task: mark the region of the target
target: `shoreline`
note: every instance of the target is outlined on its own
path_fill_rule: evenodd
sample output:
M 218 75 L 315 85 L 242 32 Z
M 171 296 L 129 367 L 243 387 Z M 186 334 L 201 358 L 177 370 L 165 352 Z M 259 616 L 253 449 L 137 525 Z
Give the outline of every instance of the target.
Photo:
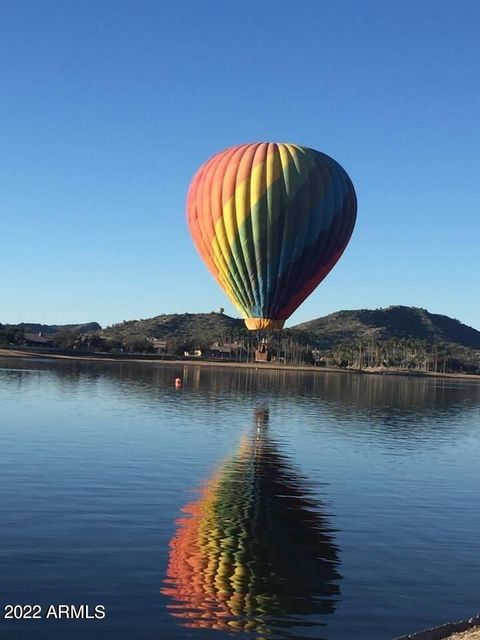
M 10 349 L 0 348 L 0 357 L 50 359 L 76 361 L 99 362 L 136 363 L 175 366 L 186 366 L 240 368 L 270 371 L 289 371 L 319 373 L 336 373 L 370 375 L 393 376 L 416 378 L 435 378 L 465 380 L 480 382 L 480 375 L 474 374 L 399 370 L 391 369 L 350 369 L 335 367 L 317 367 L 313 365 L 292 365 L 256 362 L 240 362 L 186 359 L 172 360 L 159 358 L 125 357 L 121 356 L 81 355 L 62 354 L 18 349 Z
M 480 640 L 480 616 L 476 616 L 456 623 L 448 623 L 438 627 L 433 628 L 416 633 L 395 638 L 394 640 Z

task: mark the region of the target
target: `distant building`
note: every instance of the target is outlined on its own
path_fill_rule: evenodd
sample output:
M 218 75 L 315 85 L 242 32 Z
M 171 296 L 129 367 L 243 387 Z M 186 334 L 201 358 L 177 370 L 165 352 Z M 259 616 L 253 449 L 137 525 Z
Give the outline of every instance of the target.
M 201 357 L 202 355 L 202 350 L 200 349 L 195 349 L 197 350 L 188 351 L 184 351 L 184 356 L 187 357 Z
M 162 339 L 154 338 L 156 337 L 152 337 L 148 339 L 150 341 L 157 352 L 166 351 L 167 347 L 167 341 Z
M 52 337 L 44 334 L 40 331 L 35 333 L 27 332 L 24 333 L 24 341 L 28 344 L 35 345 L 33 346 L 50 345 L 52 342 Z
M 210 345 L 207 355 L 210 357 L 224 359 L 229 358 L 233 358 L 241 352 L 245 352 L 245 348 L 242 342 L 236 341 L 221 343 L 217 341 Z

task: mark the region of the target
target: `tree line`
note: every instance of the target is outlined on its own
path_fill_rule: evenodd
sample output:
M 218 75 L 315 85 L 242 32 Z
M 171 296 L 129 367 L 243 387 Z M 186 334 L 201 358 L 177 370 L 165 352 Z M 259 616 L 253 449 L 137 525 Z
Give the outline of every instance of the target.
M 289 365 L 312 365 L 320 367 L 335 367 L 355 369 L 387 369 L 432 372 L 457 372 L 480 373 L 480 351 L 454 344 L 427 341 L 410 337 L 385 339 L 347 339 L 332 345 L 324 346 L 312 336 L 289 330 L 272 334 L 250 333 L 220 334 L 217 338 L 213 336 L 179 335 L 166 339 L 164 348 L 159 350 L 151 336 L 140 334 L 103 335 L 99 332 L 83 333 L 73 330 L 64 330 L 50 336 L 49 348 L 71 353 L 144 354 L 183 357 L 185 353 L 201 352 L 203 358 L 219 357 L 237 362 L 253 361 L 259 351 L 267 352 L 269 361 Z M 13 325 L 0 325 L 0 347 L 26 347 L 26 342 L 23 330 Z

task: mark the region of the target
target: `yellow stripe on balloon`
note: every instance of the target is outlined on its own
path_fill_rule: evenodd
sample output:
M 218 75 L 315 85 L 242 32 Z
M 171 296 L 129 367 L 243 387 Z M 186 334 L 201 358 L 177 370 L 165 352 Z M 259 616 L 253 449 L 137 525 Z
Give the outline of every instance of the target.
M 231 273 L 225 258 L 221 250 L 217 238 L 215 237 L 212 242 L 213 259 L 217 272 L 217 278 L 221 283 L 227 295 L 232 303 L 241 313 L 243 317 L 247 317 L 246 307 L 242 305 L 241 301 L 239 300 L 239 296 L 235 291 L 232 281 L 233 277 Z
M 245 308 L 250 301 L 245 299 L 245 306 L 240 304 L 235 295 L 230 281 L 232 277 L 229 264 L 233 257 L 232 246 L 239 234 L 239 227 L 243 224 L 254 208 L 264 196 L 271 184 L 280 178 L 286 166 L 292 161 L 292 157 L 296 151 L 292 147 L 289 154 L 284 145 L 280 144 L 271 147 L 264 160 L 254 166 L 250 175 L 236 186 L 235 193 L 223 206 L 222 216 L 218 219 L 215 225 L 214 237 L 212 241 L 213 259 L 220 278 L 224 285 L 229 298 L 244 317 L 248 315 Z M 238 281 L 237 288 L 243 290 L 248 299 L 248 282 L 246 289 L 244 283 Z M 268 185 L 265 180 L 265 171 L 266 165 L 270 179 Z M 275 162 L 276 153 L 280 153 L 281 163 Z
M 212 246 L 213 260 L 218 273 L 218 277 L 231 301 L 244 317 L 249 316 L 246 309 L 249 305 L 248 294 L 248 283 L 237 282 L 235 275 L 231 273 L 230 265 L 233 255 L 232 246 L 238 236 L 238 229 L 245 221 L 273 183 L 281 177 L 287 166 L 293 162 L 298 163 L 299 150 L 295 145 L 287 144 L 279 144 L 271 147 L 264 160 L 253 167 L 251 175 L 236 186 L 235 193 L 222 207 L 222 216 L 216 221 Z M 244 304 L 241 304 L 237 291 L 243 292 Z M 280 163 L 275 162 L 277 152 L 280 157 Z M 265 175 L 269 176 L 268 185 L 265 179 Z
M 281 176 L 282 172 L 282 165 L 277 165 L 273 171 L 272 167 L 275 166 L 274 157 L 278 148 L 281 154 L 286 152 L 282 150 L 283 145 L 277 145 L 277 150 L 272 144 L 272 148 L 267 154 L 264 161 L 255 165 L 252 170 L 251 175 L 237 185 L 234 194 L 223 206 L 223 224 L 227 235 L 221 233 L 222 221 L 217 221 L 215 228 L 215 235 L 219 234 L 221 239 L 219 240 L 220 248 L 225 252 L 230 250 L 230 245 L 225 243 L 225 236 L 230 241 L 236 238 L 238 234 L 238 229 L 244 222 L 247 217 L 265 194 L 271 184 Z M 272 179 L 268 185 L 264 179 L 265 173 L 265 167 L 267 163 Z M 254 200 L 250 198 L 251 194 L 255 194 Z

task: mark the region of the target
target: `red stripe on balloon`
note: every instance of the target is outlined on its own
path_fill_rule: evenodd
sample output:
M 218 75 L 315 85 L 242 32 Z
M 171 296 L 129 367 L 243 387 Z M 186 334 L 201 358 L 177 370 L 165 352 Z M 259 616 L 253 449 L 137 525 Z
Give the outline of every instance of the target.
M 279 310 L 275 317 L 280 320 L 286 320 L 314 290 L 333 268 L 341 256 L 345 248 L 346 245 L 334 253 L 330 261 L 320 267 L 316 273 L 308 280 L 305 283 L 297 293 L 291 297 L 288 304 Z

